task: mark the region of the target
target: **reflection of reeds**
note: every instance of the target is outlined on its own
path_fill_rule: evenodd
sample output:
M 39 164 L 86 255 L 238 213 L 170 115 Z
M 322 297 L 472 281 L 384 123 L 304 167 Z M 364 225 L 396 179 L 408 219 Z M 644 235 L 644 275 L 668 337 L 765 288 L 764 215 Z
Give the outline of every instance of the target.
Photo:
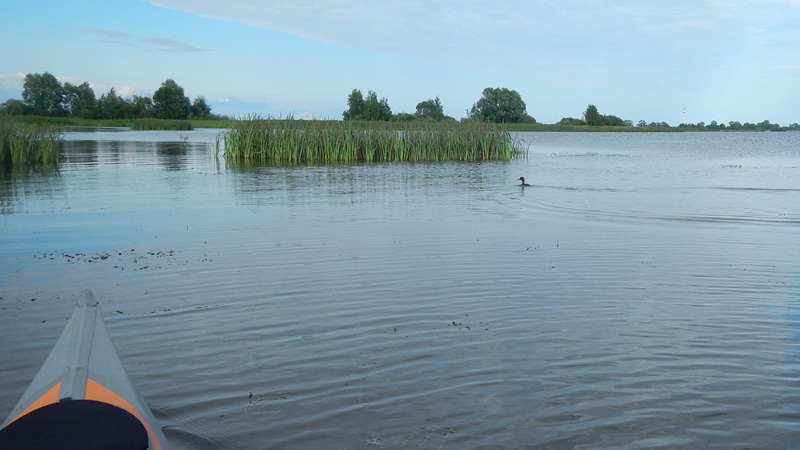
M 136 119 L 131 126 L 131 129 L 136 130 L 174 130 L 185 131 L 192 130 L 193 128 L 190 122 L 185 120 L 150 119 Z
M 5 119 L 0 119 L 0 163 L 8 166 L 37 165 L 48 165 L 57 163 L 58 153 L 59 129 L 48 125 L 26 124 Z
M 265 119 L 251 116 L 235 122 L 224 138 L 224 152 L 227 160 L 254 163 L 303 163 L 314 164 L 368 162 L 417 162 L 503 160 L 525 155 L 517 141 L 504 129 L 492 124 L 472 123 L 468 124 L 450 123 L 383 123 L 336 121 L 317 121 Z

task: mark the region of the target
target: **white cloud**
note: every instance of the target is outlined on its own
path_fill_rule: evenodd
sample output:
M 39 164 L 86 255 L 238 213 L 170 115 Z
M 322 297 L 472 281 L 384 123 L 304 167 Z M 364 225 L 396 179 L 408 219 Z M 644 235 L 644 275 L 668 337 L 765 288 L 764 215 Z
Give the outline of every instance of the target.
M 128 97 L 133 96 L 136 92 L 134 88 L 129 86 L 122 86 L 117 89 L 116 90 L 117 94 L 122 97 Z
M 656 116 L 704 98 L 721 84 L 734 82 L 740 87 L 772 86 L 777 91 L 790 88 L 773 86 L 775 79 L 786 80 L 797 60 L 800 37 L 800 0 L 745 0 L 738 2 L 707 0 L 672 2 L 636 2 L 629 0 L 575 0 L 568 2 L 553 0 L 427 0 L 308 0 L 304 1 L 250 0 L 144 0 L 154 5 L 254 27 L 282 32 L 322 44 L 416 60 L 438 67 L 445 67 L 462 78 L 493 80 L 520 91 L 524 98 L 552 98 L 541 89 L 558 90 L 558 103 L 604 102 L 618 109 L 608 113 L 637 116 L 646 109 Z M 398 68 L 385 66 L 376 87 L 384 89 Z M 550 111 L 552 121 L 569 111 Z M 782 95 L 764 91 L 762 97 Z
M 24 84 L 25 77 L 26 75 L 22 73 L 16 73 L 14 74 L 0 74 L 0 85 L 3 89 L 12 90 L 17 90 L 22 91 Z
M 104 29 L 92 28 L 86 30 L 87 32 L 104 37 L 104 41 L 110 43 L 133 47 L 148 47 L 167 52 L 200 52 L 207 51 L 207 49 L 199 48 L 183 41 L 167 38 L 142 36 L 134 34 L 112 30 Z
M 94 92 L 98 99 L 102 95 L 106 94 L 113 88 L 117 96 L 128 98 L 138 93 L 137 90 L 130 86 L 125 85 L 119 86 L 114 85 L 103 82 L 87 81 Z M 148 92 L 147 96 L 151 96 L 153 94 Z
M 314 0 L 289 2 L 272 0 L 229 0 L 223 3 L 213 0 L 149 0 L 153 5 L 191 12 L 199 15 L 287 33 L 326 44 L 392 54 L 457 68 L 504 76 L 576 83 L 589 71 L 598 70 L 607 77 L 624 76 L 631 66 L 679 64 L 686 55 L 700 54 L 709 46 L 716 51 L 733 51 L 742 33 L 739 25 L 755 20 L 761 25 L 770 24 L 777 5 L 785 9 L 796 1 L 784 0 L 740 2 L 733 6 L 713 0 L 705 0 L 689 3 L 666 2 L 662 4 L 581 0 L 569 2 L 500 0 L 491 2 L 471 0 L 447 0 L 425 1 Z M 764 10 L 774 11 L 766 17 Z

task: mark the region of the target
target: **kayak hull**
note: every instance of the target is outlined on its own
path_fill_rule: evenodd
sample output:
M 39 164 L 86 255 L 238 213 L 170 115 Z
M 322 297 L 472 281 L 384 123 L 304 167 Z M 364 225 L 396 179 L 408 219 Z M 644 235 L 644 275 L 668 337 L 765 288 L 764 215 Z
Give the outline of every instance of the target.
M 126 371 L 109 335 L 97 302 L 91 291 L 86 290 L 61 336 L 43 365 L 18 403 L 0 429 L 0 436 L 8 429 L 15 427 L 14 423 L 33 412 L 49 406 L 72 401 L 92 401 L 122 409 L 137 419 L 146 431 L 150 450 L 168 450 L 167 442 L 151 411 Z

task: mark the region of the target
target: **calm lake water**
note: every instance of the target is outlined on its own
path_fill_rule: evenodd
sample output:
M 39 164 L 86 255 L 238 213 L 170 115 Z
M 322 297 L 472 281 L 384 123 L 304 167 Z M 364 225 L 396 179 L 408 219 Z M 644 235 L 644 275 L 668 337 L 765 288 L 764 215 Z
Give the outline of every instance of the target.
M 77 132 L 66 135 L 57 174 L 0 175 L 0 419 L 13 408 L 60 334 L 84 287 L 94 290 L 123 361 L 155 413 L 174 449 L 381 448 L 391 449 L 638 448 L 798 448 L 800 434 L 800 133 L 541 133 L 520 135 L 530 146 L 529 158 L 508 162 L 369 165 L 242 169 L 229 166 L 213 152 L 217 129 L 188 132 Z M 520 175 L 534 186 L 517 187 Z

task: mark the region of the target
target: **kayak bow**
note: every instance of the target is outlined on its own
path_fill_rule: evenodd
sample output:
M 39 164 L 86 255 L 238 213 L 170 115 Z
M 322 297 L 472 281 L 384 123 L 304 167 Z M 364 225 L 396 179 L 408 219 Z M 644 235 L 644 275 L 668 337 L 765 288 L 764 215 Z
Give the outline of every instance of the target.
M 166 439 L 149 408 L 127 373 L 110 338 L 97 301 L 91 291 L 85 290 L 79 304 L 47 359 L 18 403 L 0 429 L 0 449 L 11 448 L 71 448 L 94 449 L 106 448 L 168 450 Z

